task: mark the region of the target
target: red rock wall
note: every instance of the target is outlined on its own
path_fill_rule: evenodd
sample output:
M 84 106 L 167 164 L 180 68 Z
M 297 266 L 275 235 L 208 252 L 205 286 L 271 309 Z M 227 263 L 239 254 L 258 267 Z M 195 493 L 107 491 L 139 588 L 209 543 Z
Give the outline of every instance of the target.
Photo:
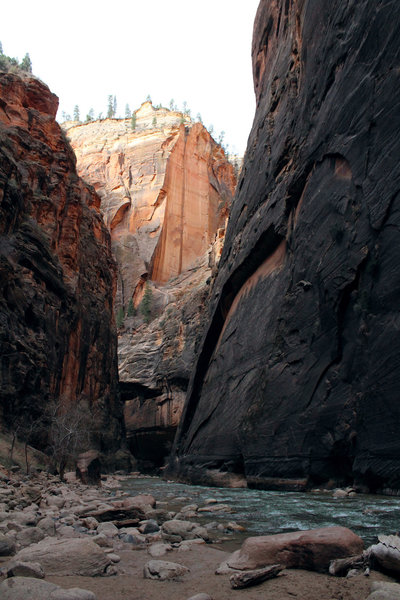
M 111 233 L 113 253 L 118 265 L 117 304 L 126 307 L 147 276 L 161 284 L 178 275 L 205 254 L 219 229 L 224 229 L 236 183 L 233 167 L 227 160 L 222 150 L 211 137 L 202 124 L 182 123 L 183 115 L 163 109 L 155 109 L 147 101 L 137 112 L 137 127 L 133 132 L 129 120 L 109 119 L 86 124 L 66 126 L 67 133 L 77 157 L 78 171 L 81 177 L 94 186 L 101 199 L 101 209 Z
M 162 232 L 154 256 L 151 278 L 157 282 L 164 283 L 186 270 L 206 253 L 214 239 L 218 229 L 225 227 L 235 183 L 231 165 L 227 161 L 221 148 L 216 145 L 207 131 L 201 124 L 197 123 L 189 129 L 181 126 L 178 139 L 168 160 L 163 188 L 165 196 L 165 211 Z
M 100 199 L 76 174 L 74 155 L 55 119 L 59 101 L 40 80 L 9 73 L 0 73 L 0 329 L 1 363 L 0 396 L 3 419 L 11 427 L 22 414 L 27 420 L 41 415 L 48 401 L 60 398 L 65 405 L 85 398 L 94 410 L 100 429 L 99 442 L 102 449 L 118 448 L 121 436 L 121 411 L 119 403 L 115 327 L 113 317 L 113 296 L 116 286 L 116 266 L 111 255 L 110 238 L 99 211 Z

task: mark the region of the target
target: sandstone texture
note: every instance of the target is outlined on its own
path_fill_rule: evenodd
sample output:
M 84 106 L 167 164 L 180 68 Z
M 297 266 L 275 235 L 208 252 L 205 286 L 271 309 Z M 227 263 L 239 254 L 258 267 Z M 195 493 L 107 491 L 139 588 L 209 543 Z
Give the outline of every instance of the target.
M 83 124 L 66 124 L 65 128 L 76 155 L 79 174 L 96 189 L 101 199 L 101 209 L 111 233 L 113 249 L 119 268 L 117 304 L 126 307 L 136 290 L 140 297 L 141 284 L 148 277 L 159 283 L 164 283 L 190 267 L 207 251 L 219 228 L 224 228 L 235 186 L 235 177 L 232 165 L 228 162 L 222 149 L 213 139 L 201 123 L 191 123 L 190 118 L 164 108 L 156 109 L 146 101 L 136 113 L 136 128 L 132 129 L 130 120 L 109 119 Z
M 193 123 L 186 115 L 163 108 L 156 109 L 146 101 L 136 113 L 136 127 L 132 129 L 130 120 L 107 119 L 84 124 L 68 123 L 64 126 L 76 154 L 79 174 L 96 189 L 101 199 L 101 210 L 111 233 L 113 253 L 118 264 L 117 308 L 125 313 L 124 323 L 119 332 L 119 372 L 129 446 L 142 470 L 161 467 L 170 451 L 183 406 L 197 342 L 204 322 L 202 314 L 208 295 L 208 283 L 222 250 L 225 228 L 236 183 L 234 168 L 225 156 L 223 149 L 216 143 L 201 123 Z M 141 304 L 149 287 L 152 298 L 148 318 L 144 319 L 141 313 Z M 135 315 L 128 315 L 129 304 Z
M 244 570 L 257 569 L 262 567 L 279 563 L 288 568 L 299 568 L 320 571 L 328 571 L 330 561 L 339 558 L 360 554 L 364 548 L 361 538 L 345 527 L 327 527 L 325 528 L 266 536 L 251 537 L 246 539 L 240 550 L 235 552 L 227 562 L 228 566 L 235 569 Z
M 275 481 L 297 481 L 299 486 L 334 481 L 364 486 L 371 490 L 400 490 L 399 386 L 400 204 L 399 145 L 399 50 L 397 35 L 400 19 L 400 7 L 397 1 L 332 2 L 261 0 L 256 17 L 252 50 L 257 110 L 231 214 L 210 308 L 210 317 L 191 380 L 172 465 L 174 472 L 193 481 L 199 478 L 206 468 L 244 473 L 250 485 L 268 487 Z
M 102 220 L 99 197 L 77 176 L 74 155 L 55 119 L 58 100 L 43 83 L 34 78 L 11 73 L 0 73 L 0 322 L 1 370 L 0 387 L 1 420 L 13 428 L 19 420 L 33 420 L 41 416 L 49 400 L 59 400 L 66 408 L 80 400 L 88 402 L 97 418 L 100 449 L 112 450 L 120 446 L 122 415 L 119 401 L 115 329 L 113 313 L 113 296 L 116 286 L 116 266 L 111 254 L 110 236 Z
M 140 318 L 126 319 L 119 337 L 118 353 L 121 397 L 124 401 L 124 410 L 126 433 L 129 446 L 141 469 L 152 469 L 163 466 L 165 458 L 170 452 L 185 400 L 186 392 L 197 346 L 203 328 L 209 291 L 209 283 L 212 273 L 208 255 L 195 266 L 159 288 L 153 287 L 153 303 L 156 316 L 146 325 Z

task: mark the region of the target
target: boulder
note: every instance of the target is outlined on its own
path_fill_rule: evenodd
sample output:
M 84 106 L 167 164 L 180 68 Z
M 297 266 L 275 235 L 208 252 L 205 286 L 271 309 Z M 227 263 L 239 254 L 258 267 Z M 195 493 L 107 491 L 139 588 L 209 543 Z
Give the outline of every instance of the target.
M 88 576 L 103 575 L 111 561 L 99 546 L 91 540 L 79 538 L 75 539 L 56 539 L 47 537 L 40 542 L 22 550 L 16 555 L 16 559 L 25 562 L 40 562 L 47 575 L 77 575 Z
M 42 529 L 37 527 L 28 527 L 23 529 L 17 533 L 17 542 L 20 546 L 25 547 L 38 542 L 44 539 L 45 535 Z
M 377 567 L 385 571 L 394 574 L 397 578 L 400 574 L 400 537 L 393 535 L 379 535 L 377 544 L 371 546 L 370 551 Z
M 201 527 L 196 523 L 188 521 L 183 521 L 178 519 L 174 519 L 169 521 L 164 522 L 161 528 L 162 534 L 167 541 L 176 542 L 183 540 L 195 539 L 200 537 L 206 540 L 210 539 L 206 527 Z
M 51 598 L 51 594 L 58 589 L 58 585 L 35 578 L 29 577 L 13 577 L 3 581 L 0 585 L 0 598 L 3 600 L 46 600 Z
M 90 450 L 79 455 L 76 466 L 76 475 L 85 485 L 99 485 L 101 480 L 101 465 L 99 453 L 95 450 Z
M 240 549 L 233 554 L 227 561 L 229 567 L 242 570 L 251 570 L 278 563 L 282 564 L 289 568 L 299 568 L 316 571 L 327 571 L 332 560 L 362 553 L 363 547 L 363 542 L 355 533 L 344 527 L 327 527 L 324 528 L 273 535 L 247 538 Z
M 54 520 L 49 516 L 42 518 L 37 524 L 37 527 L 43 531 L 46 536 L 52 536 L 56 535 L 56 531 L 55 524 Z
M 42 579 L 46 576 L 40 564 L 36 562 L 25 562 L 13 560 L 8 563 L 4 566 L 5 573 L 7 578 L 14 577 L 29 577 L 33 578 Z
M 5 535 L 0 533 L 0 556 L 11 556 L 15 554 L 16 550 L 16 545 L 14 540 L 8 536 Z
M 2 600 L 96 600 L 96 596 L 93 592 L 79 588 L 73 588 L 66 590 L 55 584 L 37 579 L 28 577 L 14 577 L 3 581 L 0 585 L 0 596 Z
M 400 585 L 395 583 L 377 581 L 372 583 L 371 588 L 371 593 L 366 600 L 400 600 Z
M 108 537 L 113 537 L 117 535 L 118 533 L 118 529 L 113 523 L 109 522 L 103 522 L 105 523 L 100 523 L 97 528 L 97 533 L 106 535 Z
M 158 524 L 155 520 L 151 519 L 149 519 L 140 525 L 139 530 L 142 534 L 147 534 L 159 532 L 160 528 Z
M 144 569 L 144 578 L 159 580 L 168 580 L 177 578 L 184 575 L 190 571 L 190 569 L 182 565 L 176 563 L 164 561 L 152 560 L 145 564 Z

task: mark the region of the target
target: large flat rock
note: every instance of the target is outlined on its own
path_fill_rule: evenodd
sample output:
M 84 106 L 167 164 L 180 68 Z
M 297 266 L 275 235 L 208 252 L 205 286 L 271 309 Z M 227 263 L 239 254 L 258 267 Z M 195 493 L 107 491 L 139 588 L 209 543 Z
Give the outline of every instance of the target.
M 95 543 L 88 539 L 63 539 L 45 538 L 45 539 L 22 550 L 15 555 L 15 560 L 25 562 L 36 562 L 40 564 L 47 575 L 72 575 L 91 576 L 104 575 L 106 569 L 111 563 L 111 561 L 101 548 Z
M 251 537 L 245 540 L 240 550 L 235 552 L 227 561 L 228 566 L 235 569 L 246 570 L 256 569 L 278 563 L 284 565 L 288 568 L 299 568 L 316 571 L 327 571 L 332 560 L 362 553 L 363 543 L 361 539 L 349 529 L 344 527 L 328 527 L 318 529 L 266 536 Z

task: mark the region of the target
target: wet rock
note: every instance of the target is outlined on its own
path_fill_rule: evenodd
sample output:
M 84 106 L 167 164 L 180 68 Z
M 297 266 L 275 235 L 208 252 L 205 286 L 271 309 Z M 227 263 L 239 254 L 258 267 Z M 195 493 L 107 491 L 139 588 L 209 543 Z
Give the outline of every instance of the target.
M 163 581 L 164 580 L 176 579 L 190 572 L 190 569 L 182 565 L 176 563 L 164 561 L 150 560 L 144 567 L 144 578 L 159 580 Z
M 231 506 L 226 504 L 213 503 L 203 507 L 198 508 L 198 512 L 202 513 L 203 512 L 232 512 L 232 509 L 233 510 Z
M 77 575 L 88 576 L 103 575 L 107 567 L 111 562 L 107 556 L 98 545 L 88 539 L 63 539 L 59 540 L 52 538 L 45 538 L 45 539 L 18 552 L 15 559 L 25 562 L 40 562 L 47 575 Z
M 235 569 L 245 570 L 256 569 L 278 563 L 282 564 L 289 568 L 300 568 L 318 571 L 327 571 L 331 560 L 359 554 L 363 551 L 363 541 L 349 529 L 342 527 L 327 527 L 318 529 L 266 536 L 252 537 L 246 539 L 240 550 L 236 551 L 227 561 L 228 566 Z

